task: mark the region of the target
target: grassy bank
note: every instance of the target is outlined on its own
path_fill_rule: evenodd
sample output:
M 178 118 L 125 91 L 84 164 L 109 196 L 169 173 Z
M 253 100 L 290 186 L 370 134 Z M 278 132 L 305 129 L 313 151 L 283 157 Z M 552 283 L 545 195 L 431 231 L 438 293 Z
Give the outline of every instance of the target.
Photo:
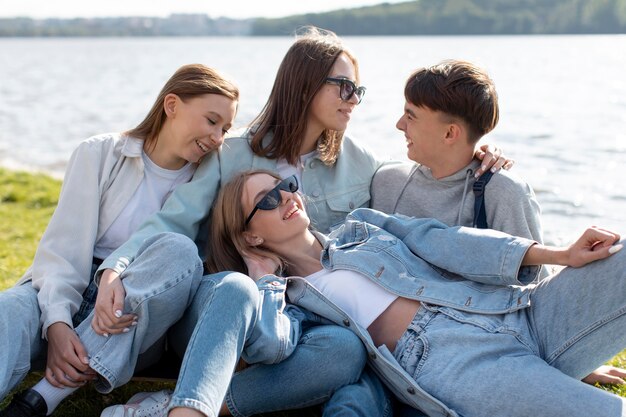
M 40 238 L 56 205 L 60 187 L 60 182 L 44 175 L 8 171 L 0 168 L 0 290 L 4 290 L 14 284 L 29 266 Z M 172 387 L 171 383 L 133 383 L 116 390 L 113 394 L 104 396 L 97 393 L 89 387 L 82 388 L 69 399 L 65 401 L 54 416 L 99 416 L 101 409 L 111 404 L 122 403 L 134 393 L 138 391 L 155 390 Z M 307 412 L 281 413 L 272 414 L 273 417 L 302 416 L 312 417 L 319 414 L 314 410 L 308 410 Z M 611 364 L 626 368 L 626 350 L 611 361 Z M 622 396 L 626 398 L 626 387 L 602 387 Z M 22 384 L 30 387 L 38 377 L 34 376 Z
M 29 266 L 40 238 L 57 203 L 60 186 L 60 182 L 44 175 L 31 174 L 0 169 L 0 290 L 13 284 Z

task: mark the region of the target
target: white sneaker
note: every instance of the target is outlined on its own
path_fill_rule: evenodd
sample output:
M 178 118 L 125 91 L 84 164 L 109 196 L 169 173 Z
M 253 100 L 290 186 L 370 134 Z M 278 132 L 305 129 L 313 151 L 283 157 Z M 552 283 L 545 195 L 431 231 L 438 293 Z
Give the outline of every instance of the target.
M 156 392 L 141 392 L 134 395 L 130 398 L 126 404 L 121 404 L 108 407 L 101 412 L 101 417 L 165 417 L 167 414 L 167 407 L 171 397 L 172 391 L 168 390 L 163 390 Z

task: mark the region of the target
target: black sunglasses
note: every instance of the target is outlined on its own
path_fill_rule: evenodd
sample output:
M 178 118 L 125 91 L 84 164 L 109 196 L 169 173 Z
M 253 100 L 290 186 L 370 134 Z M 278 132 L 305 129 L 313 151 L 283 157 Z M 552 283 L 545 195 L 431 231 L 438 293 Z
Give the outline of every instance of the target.
M 357 87 L 355 83 L 349 79 L 328 77 L 325 80 L 326 83 L 332 84 L 339 85 L 340 89 L 340 97 L 343 101 L 347 101 L 351 99 L 355 94 L 358 100 L 357 104 L 360 104 L 366 91 L 366 87 L 362 86 Z
M 279 182 L 272 190 L 268 191 L 262 199 L 257 203 L 245 222 L 246 227 L 258 209 L 265 210 L 272 210 L 278 207 L 282 201 L 281 190 L 293 193 L 298 190 L 298 182 L 296 176 L 294 175 L 286 178 Z

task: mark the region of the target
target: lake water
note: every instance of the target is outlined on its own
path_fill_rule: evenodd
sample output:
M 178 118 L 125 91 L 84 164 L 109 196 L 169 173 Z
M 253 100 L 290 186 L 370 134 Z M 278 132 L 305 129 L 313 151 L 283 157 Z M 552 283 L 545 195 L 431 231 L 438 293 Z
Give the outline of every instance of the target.
M 345 41 L 360 60 L 362 84 L 368 87 L 364 101 L 355 112 L 348 132 L 379 154 L 405 160 L 404 136 L 394 126 L 402 112 L 404 81 L 414 68 L 449 58 L 470 60 L 486 68 L 496 83 L 500 98 L 501 116 L 499 126 L 483 140 L 498 145 L 517 161 L 514 170 L 532 185 L 542 206 L 546 241 L 567 243 L 587 225 L 605 226 L 626 234 L 626 128 L 626 35 L 612 36 L 492 36 L 470 37 L 346 37 Z M 46 171 L 60 176 L 72 151 L 80 141 L 94 134 L 131 128 L 142 119 L 166 79 L 182 64 L 196 62 L 215 67 L 235 79 L 243 92 L 236 125 L 244 126 L 260 110 L 268 95 L 280 60 L 292 42 L 292 37 L 278 38 L 104 38 L 0 39 L 0 166 Z

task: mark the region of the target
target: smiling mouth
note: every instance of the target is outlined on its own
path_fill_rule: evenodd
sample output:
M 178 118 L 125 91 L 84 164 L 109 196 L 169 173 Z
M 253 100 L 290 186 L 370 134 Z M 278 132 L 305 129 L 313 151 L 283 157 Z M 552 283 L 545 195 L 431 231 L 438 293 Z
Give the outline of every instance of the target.
M 298 211 L 299 211 L 299 207 L 296 205 L 295 205 L 284 215 L 283 220 L 287 220 L 288 219 L 294 214 Z
M 210 151 L 210 148 L 207 147 L 203 144 L 197 140 L 195 142 L 200 149 L 203 153 L 206 153 Z

